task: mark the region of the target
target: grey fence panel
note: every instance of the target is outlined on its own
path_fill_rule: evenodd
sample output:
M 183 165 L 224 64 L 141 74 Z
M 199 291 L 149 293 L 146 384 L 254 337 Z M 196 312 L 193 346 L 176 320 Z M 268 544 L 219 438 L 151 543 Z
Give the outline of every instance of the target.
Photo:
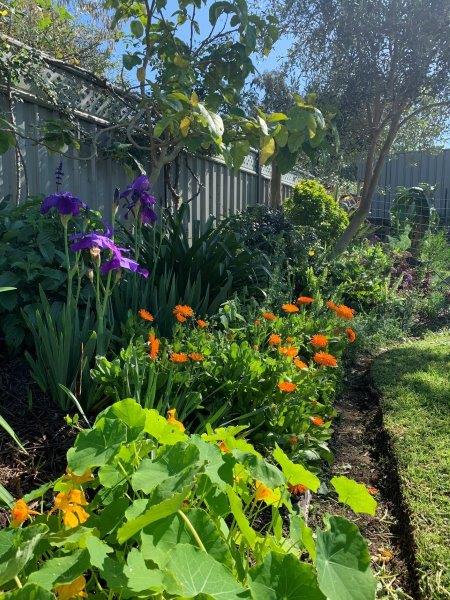
M 416 186 L 422 183 L 427 183 L 435 187 L 434 196 L 435 207 L 446 225 L 450 224 L 450 148 L 436 153 L 426 152 L 416 152 L 400 153 L 390 158 L 385 164 L 381 173 L 378 185 L 378 190 L 371 207 L 371 217 L 375 220 L 390 220 L 390 207 L 395 197 L 397 187 L 402 186 L 407 187 Z M 361 182 L 363 175 L 363 164 L 358 164 L 358 177 Z

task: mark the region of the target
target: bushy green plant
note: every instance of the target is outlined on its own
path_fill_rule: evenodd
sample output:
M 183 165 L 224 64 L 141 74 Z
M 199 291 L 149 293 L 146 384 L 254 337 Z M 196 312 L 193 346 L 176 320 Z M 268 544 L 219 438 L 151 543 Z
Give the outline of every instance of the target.
M 270 464 L 241 437 L 241 427 L 211 429 L 203 435 L 187 435 L 181 422 L 173 418 L 166 420 L 155 411 L 143 408 L 128 398 L 115 404 L 99 415 L 93 427 L 80 433 L 68 454 L 68 474 L 16 501 L 11 511 L 12 525 L 0 532 L 1 557 L 0 582 L 5 600 L 32 598 L 46 600 L 89 596 L 110 598 L 209 598 L 218 600 L 298 598 L 298 594 L 319 600 L 374 600 L 376 582 L 370 570 L 370 557 L 367 545 L 355 525 L 340 517 L 328 517 L 324 529 L 317 529 L 315 539 L 312 531 L 291 504 L 288 486 L 304 486 L 316 492 L 320 483 L 317 477 L 302 466 L 291 461 L 280 448 L 275 448 Z M 341 476 L 331 481 L 339 499 L 360 512 L 374 514 L 376 503 L 364 486 Z M 46 498 L 51 489 L 55 495 L 51 504 Z M 28 504 L 37 502 L 33 510 Z
M 287 198 L 284 203 L 284 210 L 287 217 L 295 226 L 305 226 L 313 228 L 321 240 L 329 244 L 341 234 L 347 226 L 349 222 L 348 214 L 339 204 L 335 198 L 328 193 L 322 184 L 315 180 L 302 180 L 295 185 L 293 189 L 292 195 Z

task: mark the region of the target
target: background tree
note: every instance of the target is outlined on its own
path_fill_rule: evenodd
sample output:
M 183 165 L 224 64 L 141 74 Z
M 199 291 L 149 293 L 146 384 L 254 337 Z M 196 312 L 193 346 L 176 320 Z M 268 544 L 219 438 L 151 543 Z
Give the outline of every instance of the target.
M 371 0 L 333 0 L 327 3 L 320 0 L 288 0 L 281 3 L 275 0 L 276 6 L 289 32 L 296 36 L 291 55 L 302 71 L 309 89 L 314 89 L 318 94 L 319 102 L 329 106 L 336 114 L 336 120 L 345 152 L 364 159 L 364 178 L 359 205 L 349 225 L 336 244 L 336 253 L 345 249 L 368 214 L 383 165 L 400 131 L 418 115 L 425 116 L 432 110 L 449 105 L 450 67 L 449 4 L 447 0 L 381 0 L 375 3 Z

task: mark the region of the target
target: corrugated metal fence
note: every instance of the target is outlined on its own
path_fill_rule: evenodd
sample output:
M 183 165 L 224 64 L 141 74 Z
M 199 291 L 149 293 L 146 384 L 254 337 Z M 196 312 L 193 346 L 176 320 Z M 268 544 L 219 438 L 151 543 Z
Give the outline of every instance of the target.
M 75 115 L 82 130 L 92 133 L 108 124 L 120 91 L 104 86 L 87 72 L 63 63 L 41 53 L 37 53 L 40 59 L 41 85 L 24 80 L 15 89 L 14 113 L 17 125 L 32 136 L 38 124 L 59 116 L 49 100 L 48 88 Z M 260 167 L 257 152 L 252 152 L 245 160 L 239 172 L 231 172 L 220 158 L 181 157 L 179 164 L 179 189 L 184 200 L 194 197 L 191 203 L 191 219 L 188 227 L 197 227 L 211 215 L 219 218 L 244 209 L 248 206 L 269 201 L 271 167 Z M 85 160 L 79 159 L 93 154 L 88 144 L 83 144 L 79 151 L 63 161 L 64 178 L 63 187 L 82 198 L 93 208 L 102 210 L 107 217 L 110 213 L 113 193 L 116 187 L 123 189 L 131 178 L 119 163 L 109 158 L 99 156 Z M 26 167 L 28 195 L 54 192 L 54 173 L 61 159 L 60 155 L 48 152 L 46 148 L 28 139 L 21 139 L 19 143 Z M 0 197 L 16 195 L 16 175 L 14 151 L 10 149 L 6 154 L 0 155 Z M 166 205 L 170 195 L 161 177 L 154 191 L 162 205 Z M 282 198 L 286 197 L 298 177 L 294 174 L 288 174 L 282 177 Z M 6 98 L 0 87 L 0 113 L 7 110 Z M 21 173 L 21 189 L 25 190 L 25 176 Z M 198 181 L 192 176 L 191 171 L 197 175 Z
M 385 164 L 381 174 L 378 186 L 378 192 L 372 204 L 371 219 L 387 221 L 390 217 L 390 207 L 395 197 L 396 189 L 399 186 L 409 187 L 418 185 L 422 183 L 427 183 L 434 186 L 435 190 L 433 195 L 435 206 L 440 215 L 443 222 L 446 226 L 450 226 L 450 148 L 436 153 L 424 152 L 416 152 L 400 153 L 390 158 Z M 362 180 L 363 165 L 359 164 L 358 179 Z

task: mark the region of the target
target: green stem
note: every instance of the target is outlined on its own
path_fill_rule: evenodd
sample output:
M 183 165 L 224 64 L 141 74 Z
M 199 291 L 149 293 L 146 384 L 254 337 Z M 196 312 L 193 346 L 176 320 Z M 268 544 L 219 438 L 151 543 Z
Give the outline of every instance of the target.
M 16 584 L 19 589 L 23 588 L 23 586 L 20 580 L 17 575 L 15 577 L 14 575 L 14 580 L 16 583 Z
M 186 524 L 191 533 L 198 545 L 200 549 L 206 552 L 206 549 L 203 544 L 197 532 L 188 517 L 180 510 L 177 511 L 178 515 L 179 514 Z

